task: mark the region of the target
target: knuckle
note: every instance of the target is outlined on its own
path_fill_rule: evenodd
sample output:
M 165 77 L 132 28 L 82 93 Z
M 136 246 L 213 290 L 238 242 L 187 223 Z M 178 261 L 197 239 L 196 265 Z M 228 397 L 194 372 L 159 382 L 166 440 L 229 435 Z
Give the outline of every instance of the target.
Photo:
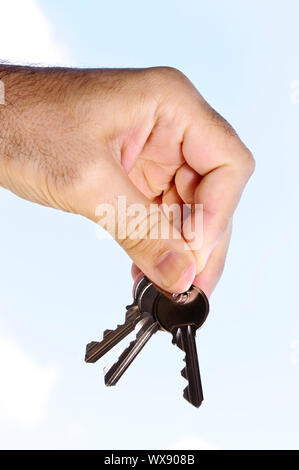
M 142 257 L 145 259 L 151 258 L 152 259 L 158 257 L 160 252 L 162 254 L 163 251 L 162 248 L 161 240 L 153 240 L 149 238 L 143 237 L 145 238 L 132 238 L 128 237 L 123 240 L 119 241 L 121 246 L 132 258 L 137 258 Z
M 162 66 L 160 67 L 155 67 L 155 70 L 160 73 L 168 77 L 181 77 L 185 75 L 178 69 L 174 67 L 168 66 Z
M 255 167 L 255 160 L 252 154 L 248 148 L 247 151 L 245 159 L 245 165 L 249 176 L 250 176 L 254 173 Z
M 206 118 L 209 123 L 217 127 L 220 131 L 224 133 L 224 135 L 235 138 L 237 134 L 235 130 L 229 122 L 217 111 L 206 101 L 202 98 L 202 106 L 205 111 L 206 115 Z
M 126 236 L 118 242 L 121 246 L 132 258 L 137 257 L 149 258 L 153 259 L 160 256 L 163 252 L 163 241 L 158 237 L 161 221 L 161 217 L 157 217 L 151 218 L 150 214 L 147 213 L 143 219 L 138 220 L 138 224 L 132 223 L 131 219 L 131 229 L 127 226 Z
M 244 150 L 243 148 L 240 154 L 239 152 L 239 158 L 235 160 L 235 163 L 236 167 L 241 174 L 245 175 L 245 179 L 249 179 L 253 173 L 255 169 L 255 161 L 253 156 L 251 152 L 248 148 L 244 146 Z
M 149 73 L 153 78 L 153 82 L 157 84 L 158 88 L 162 87 L 164 89 L 169 90 L 171 87 L 171 85 L 182 86 L 186 85 L 189 81 L 185 74 L 178 69 L 174 67 L 166 66 L 159 66 L 161 67 L 156 67 L 149 69 Z

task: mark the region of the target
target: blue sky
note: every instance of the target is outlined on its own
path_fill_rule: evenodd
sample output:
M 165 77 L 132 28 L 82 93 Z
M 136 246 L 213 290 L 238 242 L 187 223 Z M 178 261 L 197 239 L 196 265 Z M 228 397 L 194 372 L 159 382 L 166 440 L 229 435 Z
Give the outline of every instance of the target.
M 229 120 L 252 151 L 256 160 L 256 171 L 236 212 L 232 242 L 223 277 L 211 299 L 211 314 L 197 337 L 205 400 L 199 411 L 193 408 L 181 397 L 185 384 L 180 375 L 183 354 L 171 345 L 171 338 L 165 333 L 156 334 L 114 390 L 105 388 L 102 373 L 106 358 L 96 365 L 84 364 L 85 344 L 122 320 L 125 306 L 131 299 L 130 260 L 112 240 L 98 240 L 94 224 L 82 218 L 41 207 L 22 200 L 4 190 L 0 190 L 1 229 L 0 234 L 0 372 L 2 379 L 0 395 L 0 448 L 145 448 L 156 449 L 176 447 L 235 449 L 242 448 L 299 448 L 299 353 L 298 246 L 299 98 L 298 19 L 299 7 L 296 1 L 184 1 L 171 0 L 144 2 L 136 1 L 0 0 L 1 17 L 6 18 L 0 33 L 0 57 L 13 62 L 52 63 L 89 67 L 114 67 L 168 65 L 182 69 L 212 105 Z

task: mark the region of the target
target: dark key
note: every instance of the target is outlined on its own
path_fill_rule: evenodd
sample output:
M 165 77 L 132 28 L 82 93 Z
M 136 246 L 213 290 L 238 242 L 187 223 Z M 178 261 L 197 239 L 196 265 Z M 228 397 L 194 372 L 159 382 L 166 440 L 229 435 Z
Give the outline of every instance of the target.
M 177 345 L 181 350 L 185 352 L 185 359 L 186 364 L 184 368 L 181 372 L 181 375 L 189 382 L 183 393 L 184 398 L 196 407 L 200 406 L 203 400 L 203 394 L 199 368 L 197 351 L 196 347 L 195 338 L 196 330 L 194 326 L 186 325 L 175 329 L 173 336 L 173 343 Z
M 140 319 L 140 312 L 137 305 L 133 303 L 132 305 L 127 307 L 125 323 L 117 326 L 115 330 L 105 330 L 102 341 L 98 342 L 94 341 L 86 345 L 86 350 L 85 361 L 88 362 L 93 363 L 100 359 L 104 355 L 116 345 L 123 339 L 133 331 L 136 325 Z
M 134 302 L 126 307 L 126 315 L 124 324 L 119 325 L 113 330 L 108 329 L 104 331 L 102 341 L 93 341 L 86 345 L 85 361 L 89 363 L 94 363 L 97 361 L 133 331 L 141 319 L 142 310 L 138 304 L 138 300 L 140 297 L 140 293 L 151 284 L 146 277 L 142 277 L 135 287 L 134 298 Z
M 203 400 L 203 396 L 198 359 L 195 338 L 197 329 L 202 326 L 207 317 L 209 310 L 209 305 L 207 297 L 199 288 L 192 286 L 189 291 L 183 294 L 175 295 L 162 295 L 156 300 L 154 311 L 156 319 L 162 328 L 172 333 L 173 337 L 172 342 L 185 352 L 185 359 L 186 365 L 180 374 L 189 382 L 183 393 L 184 398 L 196 407 L 200 406 Z
M 137 325 L 141 327 L 140 328 L 136 335 L 135 339 L 123 350 L 118 359 L 111 367 L 104 369 L 105 385 L 110 386 L 115 385 L 149 340 L 160 328 L 160 326 L 152 312 L 155 299 L 161 294 L 150 281 L 146 277 L 142 277 L 134 288 L 134 304 L 140 313 L 138 320 L 135 324 L 135 329 Z

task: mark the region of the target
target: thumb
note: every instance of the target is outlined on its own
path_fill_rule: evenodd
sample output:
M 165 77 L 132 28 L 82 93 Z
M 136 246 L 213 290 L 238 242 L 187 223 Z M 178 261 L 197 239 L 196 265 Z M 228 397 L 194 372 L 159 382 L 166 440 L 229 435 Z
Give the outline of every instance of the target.
M 138 267 L 150 280 L 165 290 L 175 293 L 179 293 L 188 289 L 194 280 L 196 273 L 196 266 L 195 257 L 180 233 L 171 226 L 167 218 L 158 205 L 150 202 L 133 184 L 121 166 L 114 162 L 109 178 L 106 171 L 105 178 L 97 178 L 97 185 L 90 184 L 88 190 L 89 212 L 88 217 L 95 221 L 109 231 Z

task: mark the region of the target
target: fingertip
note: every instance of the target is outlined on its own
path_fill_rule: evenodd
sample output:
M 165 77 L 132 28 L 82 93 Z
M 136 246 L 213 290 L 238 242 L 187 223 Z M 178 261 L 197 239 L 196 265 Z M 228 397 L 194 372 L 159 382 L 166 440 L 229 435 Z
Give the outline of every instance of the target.
M 181 293 L 187 290 L 191 285 L 196 274 L 196 264 L 193 255 L 190 253 L 184 252 L 166 251 L 161 257 L 153 272 L 153 276 L 152 280 L 163 289 L 171 293 Z
M 195 263 L 191 263 L 185 270 L 182 274 L 180 278 L 177 283 L 173 286 L 172 293 L 179 293 L 186 292 L 191 286 L 194 280 L 196 273 L 196 265 Z
M 216 285 L 216 283 L 213 283 L 208 279 L 204 276 L 198 275 L 194 278 L 193 285 L 200 288 L 205 294 L 208 298 L 210 297 Z

